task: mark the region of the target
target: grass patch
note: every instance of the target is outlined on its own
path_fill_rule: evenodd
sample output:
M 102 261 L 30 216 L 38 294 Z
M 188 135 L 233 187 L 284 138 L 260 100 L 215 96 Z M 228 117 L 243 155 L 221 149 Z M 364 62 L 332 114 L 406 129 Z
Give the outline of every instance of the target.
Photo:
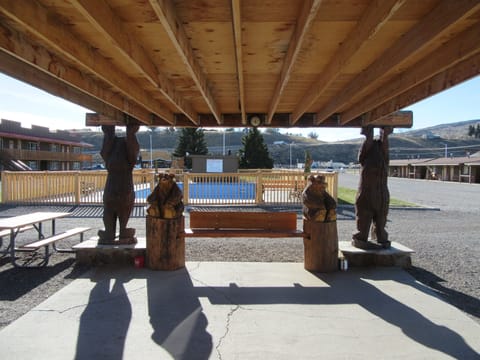
M 356 196 L 357 190 L 343 187 L 338 187 L 338 205 L 354 205 Z M 390 206 L 409 207 L 420 207 L 419 205 L 394 198 L 390 198 Z

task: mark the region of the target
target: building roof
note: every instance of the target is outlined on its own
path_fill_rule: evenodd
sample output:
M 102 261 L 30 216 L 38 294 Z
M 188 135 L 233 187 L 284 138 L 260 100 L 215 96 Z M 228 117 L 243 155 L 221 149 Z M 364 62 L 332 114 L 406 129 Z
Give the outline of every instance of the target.
M 480 165 L 480 158 L 464 157 L 450 157 L 448 158 L 442 158 L 432 159 L 424 162 L 413 164 L 411 165 L 416 166 L 456 166 L 465 164 L 466 165 Z
M 398 159 L 390 160 L 389 162 L 389 166 L 411 166 L 409 165 L 415 166 L 413 165 L 424 163 L 429 161 L 433 159 L 429 158 L 424 158 L 422 159 Z
M 80 137 L 71 134 L 67 131 L 50 131 L 48 128 L 34 125 L 30 128 L 22 127 L 21 123 L 5 119 L 1 119 L 0 124 L 0 138 L 11 138 L 37 142 L 45 142 L 63 145 L 67 145 L 88 148 L 93 147 L 93 145 L 83 142 Z
M 386 0 L 382 1 L 318 0 L 305 1 L 293 0 L 260 1 L 256 0 L 208 0 L 202 1 L 114 0 L 92 1 L 54 0 L 20 1 L 0 1 L 0 71 L 96 112 L 86 118 L 87 125 L 139 123 L 156 126 L 176 126 L 243 127 L 248 124 L 277 127 L 356 127 L 372 124 L 411 127 L 413 114 L 396 111 L 475 76 L 480 73 L 480 2 L 471 0 Z
M 425 166 L 454 166 L 463 165 L 476 166 L 480 166 L 480 157 L 473 157 L 458 157 L 427 159 L 395 159 L 389 161 L 389 167 L 398 166 L 418 166 L 416 167 Z

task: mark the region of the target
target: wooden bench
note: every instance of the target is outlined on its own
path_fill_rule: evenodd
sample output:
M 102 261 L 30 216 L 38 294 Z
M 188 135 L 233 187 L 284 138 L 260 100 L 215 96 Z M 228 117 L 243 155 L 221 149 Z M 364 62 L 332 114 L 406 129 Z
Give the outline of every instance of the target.
M 185 228 L 185 237 L 264 237 L 271 238 L 294 237 L 303 237 L 303 231 L 297 230 L 297 212 L 243 212 L 221 211 L 190 211 L 190 228 Z
M 17 251 L 36 251 L 43 247 L 45 250 L 45 254 L 43 258 L 43 261 L 40 266 L 44 266 L 48 264 L 48 262 L 50 255 L 49 248 L 51 244 L 54 251 L 64 253 L 71 253 L 75 251 L 72 249 L 63 249 L 57 248 L 55 243 L 61 240 L 69 238 L 79 234 L 81 243 L 84 239 L 84 233 L 92 228 L 88 227 L 78 227 L 76 228 L 70 229 L 64 232 L 60 233 L 41 239 L 22 245 L 15 249 Z

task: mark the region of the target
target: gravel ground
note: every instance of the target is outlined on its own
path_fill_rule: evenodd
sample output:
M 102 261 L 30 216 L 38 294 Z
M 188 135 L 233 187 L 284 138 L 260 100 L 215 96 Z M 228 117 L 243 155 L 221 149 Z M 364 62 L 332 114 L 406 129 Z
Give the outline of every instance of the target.
M 389 216 L 388 229 L 391 239 L 414 249 L 416 253 L 412 256 L 413 267 L 407 271 L 418 280 L 429 286 L 448 302 L 461 309 L 474 319 L 480 323 L 479 246 L 480 223 L 478 219 L 478 211 L 466 212 L 452 211 L 391 209 Z M 39 269 L 17 269 L 12 267 L 7 256 L 0 258 L 0 329 L 16 319 L 85 272 L 89 268 L 76 265 L 74 254 L 57 254 L 52 255 L 48 267 Z M 186 240 L 186 261 L 240 261 L 263 262 L 303 262 L 303 245 L 301 239 L 213 239 L 191 238 Z M 86 238 L 93 236 L 103 225 L 101 217 L 73 217 L 57 220 L 57 230 L 62 230 L 76 226 L 89 226 L 94 228 L 86 233 Z M 340 240 L 349 240 L 355 228 L 353 208 L 339 208 L 338 232 Z M 131 218 L 129 225 L 137 229 L 137 237 L 145 236 L 145 220 L 141 217 Z M 0 208 L 0 216 L 11 216 L 26 209 Z M 50 211 L 65 211 L 70 209 L 49 207 Z M 19 238 L 21 242 L 26 235 L 22 234 Z M 36 208 L 32 211 L 41 211 L 46 209 Z M 299 218 L 299 229 L 302 226 Z

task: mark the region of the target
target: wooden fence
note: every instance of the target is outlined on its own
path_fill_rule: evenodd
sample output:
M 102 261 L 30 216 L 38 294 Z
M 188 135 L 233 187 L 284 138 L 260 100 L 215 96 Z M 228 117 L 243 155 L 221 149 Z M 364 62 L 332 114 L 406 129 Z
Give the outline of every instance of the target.
M 301 194 L 306 184 L 305 173 L 297 171 L 261 171 L 247 172 L 243 171 L 238 173 L 184 173 L 180 172 L 176 174 L 177 182 L 184 194 L 184 204 L 189 205 L 235 205 L 274 204 L 301 204 Z M 2 202 L 12 204 L 103 204 L 103 191 L 107 175 L 107 171 L 27 171 L 17 172 L 3 171 L 2 176 Z M 146 199 L 156 184 L 156 174 L 152 169 L 134 170 L 133 177 L 136 195 L 136 205 L 146 204 Z M 337 196 L 338 178 L 337 173 L 323 173 L 328 183 L 327 190 L 336 200 Z

